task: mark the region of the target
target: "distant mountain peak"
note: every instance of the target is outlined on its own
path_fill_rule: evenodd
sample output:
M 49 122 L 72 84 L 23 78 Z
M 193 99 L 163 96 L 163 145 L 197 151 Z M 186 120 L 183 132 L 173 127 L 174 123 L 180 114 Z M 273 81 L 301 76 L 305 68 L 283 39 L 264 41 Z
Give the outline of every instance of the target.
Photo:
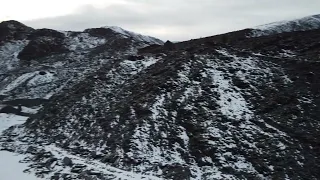
M 318 15 L 307 16 L 302 18 L 291 20 L 280 21 L 254 27 L 252 28 L 254 29 L 253 33 L 251 37 L 256 37 L 268 35 L 277 34 L 285 32 L 304 31 L 308 30 L 319 29 L 320 27 L 320 14 L 316 14 Z
M 4 21 L 0 23 L 0 43 L 3 43 L 4 41 L 13 40 L 21 40 L 25 38 L 26 34 L 30 33 L 30 32 L 34 31 L 34 29 L 23 24 L 17 21 L 13 20 L 8 20 L 10 21 Z
M 9 20 L 7 21 L 3 21 L 0 23 L 0 27 L 13 27 L 11 28 L 16 27 L 22 27 L 20 26 L 24 27 L 28 27 L 22 23 L 15 20 Z
M 132 37 L 138 40 L 149 42 L 153 44 L 163 44 L 163 41 L 159 39 L 149 36 L 144 35 L 130 31 L 129 31 L 117 26 L 103 26 L 102 28 L 110 29 L 111 30 L 117 33 L 121 34 L 126 37 Z

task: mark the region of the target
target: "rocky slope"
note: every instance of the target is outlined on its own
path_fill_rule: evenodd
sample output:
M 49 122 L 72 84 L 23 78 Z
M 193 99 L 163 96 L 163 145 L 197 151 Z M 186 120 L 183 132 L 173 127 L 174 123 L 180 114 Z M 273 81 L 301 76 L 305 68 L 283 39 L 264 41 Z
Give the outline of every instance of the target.
M 109 28 L 110 27 L 88 29 L 83 32 L 63 32 L 47 29 L 40 29 L 36 30 L 14 21 L 8 21 L 0 23 L 1 33 L 1 37 L 0 56 L 1 60 L 0 69 L 0 98 L 3 102 L 2 104 L 30 106 L 42 104 L 38 101 L 44 102 L 54 94 L 61 91 L 63 88 L 71 86 L 80 81 L 87 75 L 95 71 L 110 60 L 133 53 L 139 48 L 152 44 L 162 44 L 161 40 L 147 36 L 135 34 L 123 34 L 127 31 L 118 32 L 115 27 Z
M 10 127 L 0 137 L 0 149 L 5 150 L 25 155 L 23 162 L 29 165 L 26 171 L 41 178 L 50 179 L 241 179 L 319 179 L 320 159 L 320 123 L 318 119 L 320 112 L 320 45 L 320 29 L 282 33 L 258 37 L 250 37 L 246 35 L 251 29 L 174 44 L 167 41 L 163 46 L 161 41 L 116 28 L 106 28 L 89 29 L 84 32 L 60 32 L 49 30 L 21 30 L 19 38 L 9 43 L 19 42 L 19 46 L 14 47 L 2 45 L 4 77 L 1 81 L 3 104 L 22 107 L 20 113 L 29 113 L 30 118 L 23 124 Z M 37 58 L 31 57 L 36 54 L 27 52 L 34 47 L 42 47 L 37 49 Z
M 281 38 L 287 34 L 287 38 L 289 38 L 293 35 L 290 33 L 303 34 L 304 30 L 306 34 L 314 30 L 312 34 L 316 33 L 320 26 L 320 15 L 312 15 L 314 16 L 309 16 L 302 18 L 289 21 L 284 21 L 276 22 L 251 28 L 249 28 L 237 31 L 212 36 L 203 38 L 190 40 L 185 42 L 177 43 L 176 47 L 184 46 L 187 44 L 191 44 L 196 43 L 200 44 L 209 42 L 209 44 L 218 43 L 229 44 L 240 43 L 242 40 L 247 42 L 253 39 L 261 37 L 261 39 L 269 39 L 269 37 L 273 38 L 278 37 L 278 40 L 284 41 Z M 256 43 L 260 43 L 256 40 L 252 40 Z M 275 44 L 277 43 L 272 43 Z

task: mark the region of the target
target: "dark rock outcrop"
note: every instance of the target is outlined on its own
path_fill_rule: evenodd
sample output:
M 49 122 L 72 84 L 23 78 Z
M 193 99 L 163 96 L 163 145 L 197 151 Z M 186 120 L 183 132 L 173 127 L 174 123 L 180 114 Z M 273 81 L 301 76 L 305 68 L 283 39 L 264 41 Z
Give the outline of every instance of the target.
M 40 31 L 35 34 L 31 35 L 38 37 L 35 39 L 31 37 L 34 40 L 31 40 L 27 46 L 18 54 L 18 58 L 22 60 L 35 60 L 39 58 L 45 57 L 53 54 L 62 53 L 68 52 L 68 49 L 64 46 L 64 42 L 63 38 L 60 37 L 61 33 L 60 34 L 54 31 L 50 31 L 46 30 L 47 31 Z M 49 36 L 42 36 L 44 35 L 51 35 Z M 36 34 L 40 33 L 40 36 Z
M 163 46 L 164 49 L 170 51 L 176 50 L 175 49 L 175 44 L 170 41 L 166 41 Z
M 106 28 L 92 28 L 84 30 L 84 32 L 88 33 L 93 36 L 100 37 L 111 37 L 116 35 L 115 32 L 110 29 Z
M 28 37 L 28 39 L 33 40 L 34 40 L 40 37 L 54 38 L 61 39 L 65 38 L 65 35 L 61 32 L 55 30 L 49 29 L 45 29 L 46 28 L 42 29 L 38 29 L 31 33 Z
M 22 108 L 20 104 L 19 104 L 17 108 L 11 106 L 7 106 L 3 107 L 0 111 L 0 113 L 13 114 L 23 116 L 27 116 L 27 117 L 31 116 L 31 114 L 26 112 L 22 112 Z
M 65 166 L 72 166 L 73 164 L 72 160 L 68 157 L 64 157 L 62 161 Z
M 34 29 L 27 26 L 17 21 L 11 20 L 9 21 L 4 21 L 0 23 L 0 45 L 5 42 L 12 40 L 22 40 L 26 38 L 28 34 L 34 31 Z

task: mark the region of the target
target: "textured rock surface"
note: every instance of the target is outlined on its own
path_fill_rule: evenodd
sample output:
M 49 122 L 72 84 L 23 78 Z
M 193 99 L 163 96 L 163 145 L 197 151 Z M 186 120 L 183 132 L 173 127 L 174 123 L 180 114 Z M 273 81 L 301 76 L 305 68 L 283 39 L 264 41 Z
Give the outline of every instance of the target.
M 31 60 L 32 65 L 22 64 L 17 67 L 5 68 L 4 74 L 8 74 L 1 81 L 5 88 L 1 90 L 5 104 L 16 106 L 22 104 L 22 111 L 29 104 L 40 102 L 43 107 L 23 124 L 9 128 L 0 137 L 0 146 L 7 151 L 12 151 L 26 155 L 24 162 L 30 164 L 28 171 L 32 172 L 41 178 L 66 179 L 200 179 L 318 179 L 320 166 L 320 123 L 318 118 L 320 114 L 320 47 L 320 29 L 301 32 L 290 32 L 251 38 L 247 36 L 251 29 L 216 36 L 173 44 L 169 42 L 165 45 L 153 45 L 136 50 L 149 44 L 148 38 L 128 38 L 129 33 L 113 27 L 91 29 L 84 32 L 65 32 L 63 42 L 68 51 Z M 0 46 L 12 54 L 21 51 L 31 39 L 15 41 L 15 49 L 8 45 Z M 10 59 L 8 54 L 3 53 L 4 59 Z M 73 164 L 66 163 L 66 156 Z

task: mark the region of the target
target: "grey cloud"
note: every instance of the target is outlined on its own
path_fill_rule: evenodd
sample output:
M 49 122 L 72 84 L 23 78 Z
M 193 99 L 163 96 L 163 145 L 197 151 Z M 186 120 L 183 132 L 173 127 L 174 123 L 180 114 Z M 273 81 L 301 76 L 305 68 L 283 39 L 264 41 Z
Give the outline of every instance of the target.
M 92 27 L 98 27 L 108 25 L 114 25 L 122 27 L 126 29 L 158 37 L 164 40 L 168 39 L 173 40 L 184 40 L 212 35 L 245 28 L 267 23 L 275 21 L 300 17 L 319 13 L 320 1 L 316 0 L 255 0 L 182 0 L 127 0 L 128 4 L 120 5 L 113 5 L 100 8 L 96 8 L 90 5 L 83 6 L 76 12 L 72 14 L 63 16 L 29 21 L 23 22 L 28 25 L 37 28 L 50 28 L 62 30 L 81 30 Z

